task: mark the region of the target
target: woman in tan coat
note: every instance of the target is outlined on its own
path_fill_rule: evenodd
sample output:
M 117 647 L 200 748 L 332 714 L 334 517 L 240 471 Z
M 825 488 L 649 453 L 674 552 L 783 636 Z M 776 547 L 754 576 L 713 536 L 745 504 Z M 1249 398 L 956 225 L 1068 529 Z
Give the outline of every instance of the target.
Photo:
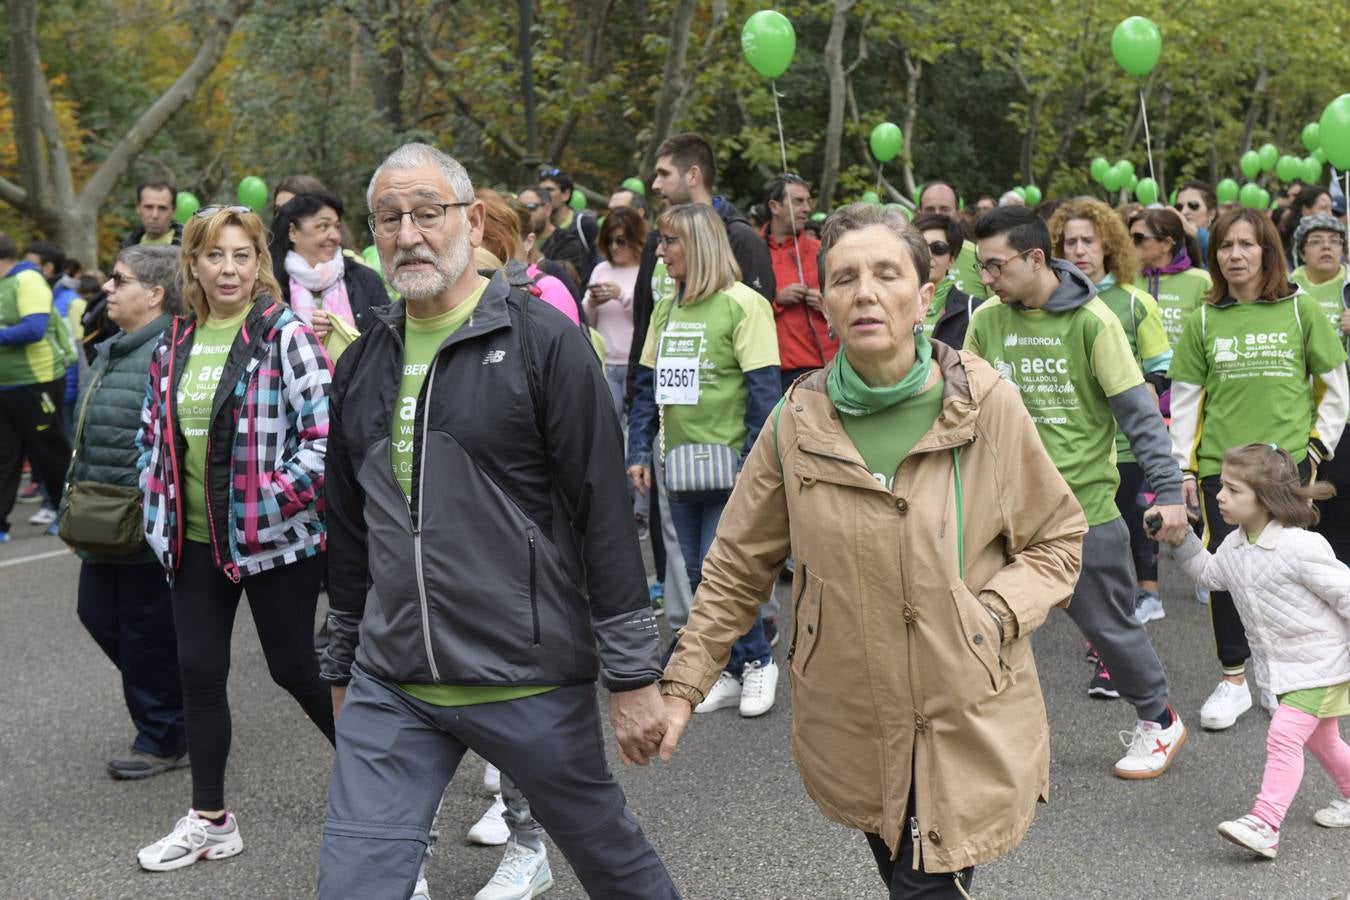
M 830 367 L 799 379 L 770 417 L 744 467 L 706 559 L 694 609 L 662 682 L 671 724 L 661 753 L 668 759 L 696 704 L 717 680 L 735 640 L 752 623 L 789 551 L 796 560 L 793 587 L 794 624 L 788 657 L 794 711 L 793 750 L 806 788 L 826 817 L 866 833 L 891 897 L 965 895 L 972 869 L 1018 845 L 1048 789 L 1049 734 L 1029 637 L 1054 606 L 1067 603 L 1079 572 L 1085 521 L 1077 501 L 1045 452 L 1018 393 L 982 360 L 927 339 L 920 325 L 933 295 L 926 242 L 898 213 L 859 204 L 839 210 L 825 225 L 821 250 L 825 313 L 843 348 Z

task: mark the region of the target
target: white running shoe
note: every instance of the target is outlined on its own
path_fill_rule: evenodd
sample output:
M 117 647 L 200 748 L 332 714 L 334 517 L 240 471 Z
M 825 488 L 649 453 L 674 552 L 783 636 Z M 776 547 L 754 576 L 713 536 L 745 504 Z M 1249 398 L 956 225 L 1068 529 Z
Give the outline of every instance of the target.
M 1314 821 L 1321 826 L 1329 828 L 1343 828 L 1350 827 L 1350 796 L 1334 800 L 1329 806 L 1317 811 L 1314 815 Z
M 701 703 L 695 707 L 694 713 L 706 713 L 733 706 L 737 706 L 741 703 L 742 685 L 729 673 L 724 671 Z
M 469 843 L 487 846 L 500 846 L 506 844 L 510 838 L 510 831 L 504 820 L 505 805 L 501 795 L 497 794 L 492 805 L 488 808 L 477 822 L 468 830 L 467 839 Z
M 416 883 L 414 891 L 408 900 L 430 900 L 428 880 L 424 877 L 420 877 Z
M 1173 721 L 1167 729 L 1152 721 L 1137 720 L 1134 732 L 1120 732 L 1122 742 L 1128 748 L 1126 755 L 1117 762 L 1114 768 L 1114 774 L 1122 779 L 1139 780 L 1156 778 L 1165 772 L 1187 737 L 1187 731 L 1178 714 L 1172 709 Z
M 227 813 L 225 824 L 217 826 L 190 809 L 188 814 L 180 819 L 169 834 L 138 852 L 138 861 L 142 868 L 151 871 L 169 871 L 189 866 L 201 859 L 222 859 L 239 854 L 243 847 L 239 829 L 233 813 Z
M 486 792 L 491 795 L 496 795 L 501 793 L 501 774 L 499 768 L 487 762 L 483 778 L 483 787 Z
M 1136 600 L 1135 617 L 1140 624 L 1145 624 L 1151 621 L 1164 619 L 1166 615 L 1161 599 L 1157 593 L 1150 591 L 1137 591 Z
M 57 518 L 57 514 L 55 510 L 43 506 L 29 518 L 28 523 L 31 525 L 49 525 L 55 522 Z
M 533 850 L 522 846 L 513 840 L 509 843 L 497 870 L 487 884 L 475 895 L 474 900 L 527 900 L 543 893 L 554 885 L 545 849 Z
M 1238 718 L 1252 707 L 1252 699 L 1249 687 L 1245 684 L 1238 685 L 1222 679 L 1202 707 L 1200 714 L 1200 726 L 1207 730 L 1224 730 L 1234 725 Z
M 771 658 L 767 665 L 762 665 L 757 661 L 746 664 L 743 670 L 739 706 L 739 712 L 742 717 L 755 717 L 763 715 L 773 708 L 776 697 L 776 687 L 779 671 L 775 662 Z
M 1243 847 L 1260 856 L 1269 859 L 1276 858 L 1278 851 L 1279 833 L 1264 821 L 1248 813 L 1236 820 L 1222 822 L 1218 827 L 1218 833 L 1228 841 Z

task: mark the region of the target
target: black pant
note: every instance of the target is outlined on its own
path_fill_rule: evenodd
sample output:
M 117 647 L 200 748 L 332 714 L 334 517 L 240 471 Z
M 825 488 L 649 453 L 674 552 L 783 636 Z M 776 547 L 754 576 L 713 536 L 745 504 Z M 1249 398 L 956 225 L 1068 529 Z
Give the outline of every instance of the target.
M 1131 552 L 1138 581 L 1158 581 L 1158 543 L 1147 537 L 1143 525 L 1143 511 L 1138 508 L 1137 496 L 1144 485 L 1145 477 L 1142 467 L 1136 462 L 1118 462 L 1120 480 L 1116 495 L 1116 504 L 1129 530 Z
M 1330 482 L 1337 488 L 1337 495 L 1329 500 L 1317 503 L 1321 518 L 1315 530 L 1328 540 L 1337 558 L 1344 563 L 1350 564 L 1350 441 L 1346 441 L 1334 458 L 1323 463 L 1317 474 L 1318 479 Z
M 109 564 L 85 562 L 80 571 L 77 613 L 86 630 L 121 673 L 124 698 L 137 734 L 132 747 L 142 752 L 161 757 L 176 757 L 186 749 L 183 703 L 170 592 L 163 567 L 156 561 L 137 564 Z
M 224 808 L 224 773 L 231 740 L 231 721 L 226 689 L 233 624 L 241 592 L 246 592 L 259 639 L 273 680 L 292 695 L 331 744 L 335 740 L 330 689 L 320 680 L 313 642 L 314 619 L 323 558 L 313 557 L 241 579 L 236 585 L 214 566 L 211 549 L 205 544 L 185 541 L 180 570 L 171 591 L 189 747 L 192 759 L 193 809 L 212 811 Z
M 891 900 L 954 900 L 963 896 L 957 886 L 957 878 L 964 890 L 969 891 L 973 877 L 973 868 L 967 868 L 958 873 L 929 873 L 921 869 L 913 869 L 913 841 L 908 827 L 903 827 L 899 857 L 892 862 L 890 849 L 878 834 L 864 832 L 875 858 L 881 878 L 888 888 Z M 907 810 L 906 821 L 910 814 Z
M 64 432 L 62 416 L 62 401 L 65 390 L 64 378 L 43 384 L 0 389 L 0 532 L 6 533 L 11 529 L 8 516 L 13 507 L 21 478 L 23 459 L 27 456 L 31 462 L 34 482 L 40 484 L 52 502 L 59 502 L 67 467 L 70 461 L 71 449 Z

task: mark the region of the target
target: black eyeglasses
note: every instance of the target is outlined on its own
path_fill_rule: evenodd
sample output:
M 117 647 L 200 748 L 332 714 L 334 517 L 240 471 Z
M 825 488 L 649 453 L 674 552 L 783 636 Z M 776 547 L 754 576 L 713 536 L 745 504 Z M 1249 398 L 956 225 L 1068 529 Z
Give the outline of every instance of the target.
M 127 276 L 115 271 L 109 278 L 114 287 L 119 289 L 124 286 L 131 283 L 141 283 L 140 280 L 132 276 Z
M 223 212 L 228 212 L 238 214 L 252 213 L 252 211 L 248 206 L 232 205 L 214 205 L 200 208 L 194 215 L 194 218 L 208 217 Z
M 523 205 L 527 210 L 533 212 L 545 204 L 539 203 L 524 203 Z
M 945 256 L 951 253 L 951 246 L 945 241 L 938 240 L 933 241 L 928 244 L 930 252 L 933 256 Z
M 1131 232 L 1131 239 L 1136 247 L 1142 246 L 1146 241 L 1153 240 L 1159 240 L 1159 238 L 1155 235 L 1139 232 Z
M 1188 207 L 1192 211 L 1197 211 L 1201 209 L 1202 205 L 1201 201 L 1192 200 L 1184 203 L 1179 202 L 1175 204 L 1175 208 L 1178 212 Z
M 978 271 L 989 273 L 994 278 L 1000 277 L 1003 267 L 1014 260 L 1023 257 L 1034 250 L 1036 248 L 1031 248 L 1015 255 L 1005 260 L 992 260 L 986 261 L 980 260 L 976 260 L 975 265 Z
M 368 215 L 368 226 L 376 237 L 389 238 L 398 235 L 401 228 L 402 219 L 407 215 L 418 230 L 427 233 L 436 231 L 444 224 L 448 208 L 469 206 L 472 201 L 462 201 L 450 203 L 430 203 L 420 205 L 411 210 L 384 209 Z
M 625 237 L 619 236 L 615 236 L 610 238 L 607 242 L 608 246 L 625 247 L 628 243 Z

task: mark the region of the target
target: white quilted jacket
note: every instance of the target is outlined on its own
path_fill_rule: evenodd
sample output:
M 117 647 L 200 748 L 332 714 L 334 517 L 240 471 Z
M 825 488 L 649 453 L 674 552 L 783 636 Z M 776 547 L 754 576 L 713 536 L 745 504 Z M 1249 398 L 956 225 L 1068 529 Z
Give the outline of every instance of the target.
M 1350 681 L 1350 569 L 1336 558 L 1323 536 L 1300 528 L 1287 528 L 1272 520 L 1254 544 L 1249 544 L 1241 527 L 1227 536 L 1212 556 L 1192 533 L 1175 554 L 1189 575 L 1204 588 L 1231 592 L 1248 636 L 1256 682 L 1278 695 L 1296 690 L 1336 685 Z

